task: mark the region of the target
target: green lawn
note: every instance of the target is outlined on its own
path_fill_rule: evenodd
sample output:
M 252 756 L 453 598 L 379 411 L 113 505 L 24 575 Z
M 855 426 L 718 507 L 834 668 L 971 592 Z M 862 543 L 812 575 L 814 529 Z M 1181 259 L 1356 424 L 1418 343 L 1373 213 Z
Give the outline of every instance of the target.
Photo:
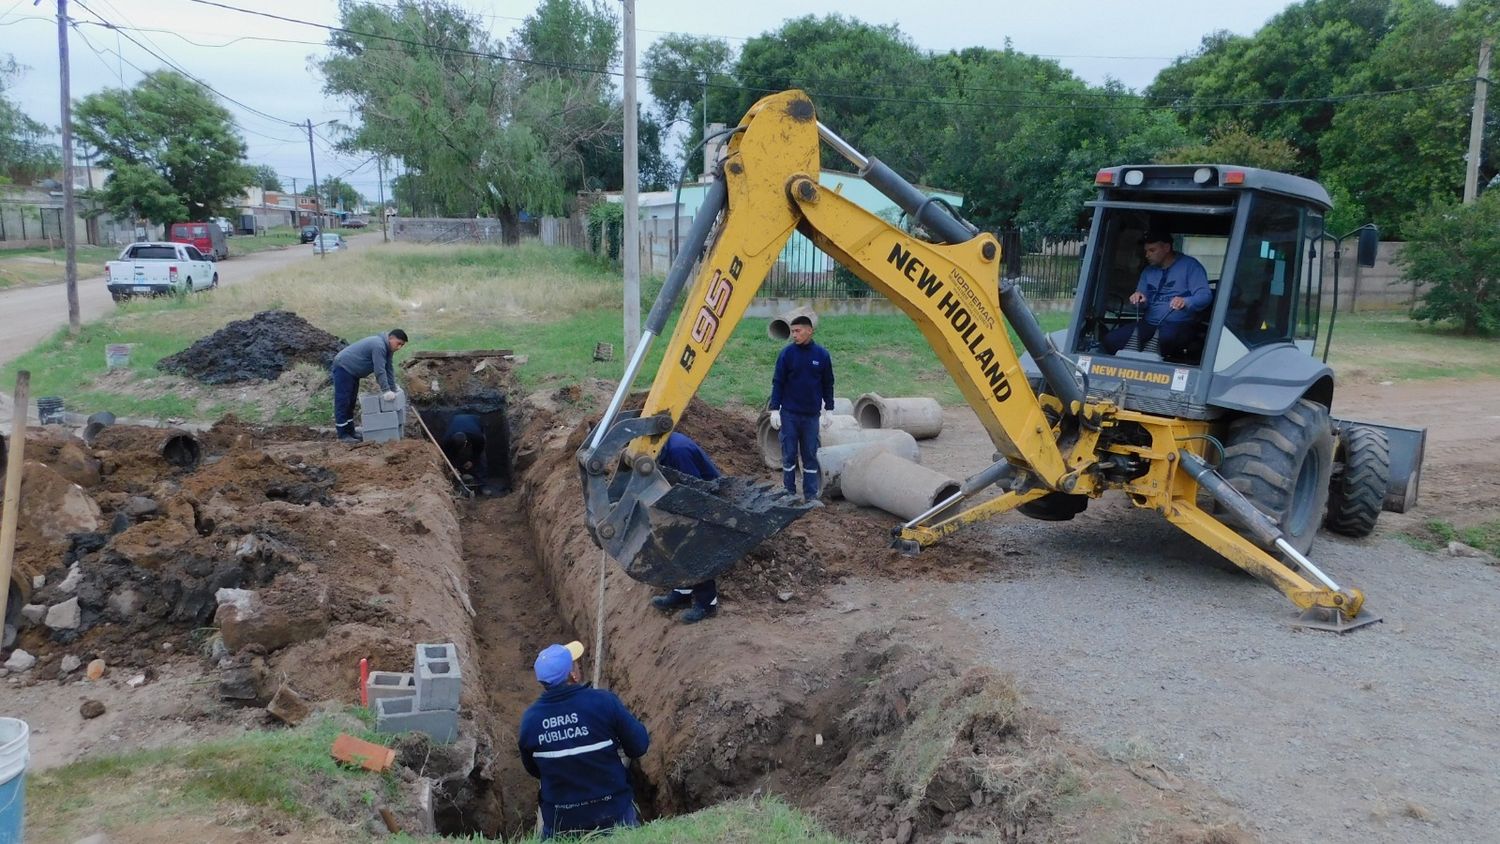
M 31 286 L 60 282 L 65 279 L 65 254 L 62 248 L 31 247 L 17 250 L 0 250 L 0 290 L 16 287 Z M 90 278 L 102 275 L 104 263 L 115 258 L 121 249 L 117 246 L 92 246 L 84 244 L 76 247 L 76 261 L 79 278 Z

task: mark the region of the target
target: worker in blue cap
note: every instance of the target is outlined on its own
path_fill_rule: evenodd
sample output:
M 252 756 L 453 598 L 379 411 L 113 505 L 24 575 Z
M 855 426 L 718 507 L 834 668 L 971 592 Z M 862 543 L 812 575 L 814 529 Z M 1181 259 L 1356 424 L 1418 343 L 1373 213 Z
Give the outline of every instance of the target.
M 541 838 L 548 839 L 560 834 L 608 829 L 617 826 L 639 826 L 639 821 L 621 752 L 631 758 L 640 758 L 649 747 L 649 732 L 612 692 L 585 685 L 577 661 L 584 653 L 583 645 L 576 641 L 563 645 L 554 643 L 541 651 L 534 663 L 534 674 L 543 687 L 542 695 L 524 712 L 519 730 L 518 744 L 524 768 L 540 781 Z

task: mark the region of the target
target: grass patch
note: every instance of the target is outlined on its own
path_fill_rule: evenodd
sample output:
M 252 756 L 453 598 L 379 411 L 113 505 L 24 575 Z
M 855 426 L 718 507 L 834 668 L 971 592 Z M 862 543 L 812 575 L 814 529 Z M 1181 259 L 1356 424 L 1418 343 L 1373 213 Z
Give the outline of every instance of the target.
M 95 758 L 28 776 L 28 833 L 40 840 L 75 840 L 102 830 L 107 833 L 139 824 L 151 824 L 186 817 L 244 817 L 246 810 L 264 810 L 302 822 L 315 822 L 395 797 L 398 783 L 393 775 L 376 775 L 339 766 L 328 753 L 333 741 L 342 732 L 352 732 L 365 740 L 378 741 L 383 738 L 361 727 L 357 719 L 323 715 L 294 730 L 250 732 L 230 739 Z
M 40 285 L 64 281 L 66 272 L 65 253 L 62 248 L 31 247 L 22 249 L 0 251 L 0 290 L 11 288 Z M 76 260 L 79 278 L 90 278 L 103 275 L 103 263 L 116 258 L 120 251 L 120 247 L 80 245 L 76 249 Z
M 1440 378 L 1500 378 L 1500 343 L 1492 338 L 1466 337 L 1451 329 L 1415 321 L 1402 314 L 1341 315 L 1337 318 L 1329 362 L 1342 377 L 1358 376 L 1376 380 L 1426 380 Z M 1319 354 L 1323 347 L 1320 337 Z
M 1500 520 L 1492 520 L 1465 527 L 1459 527 L 1445 521 L 1430 520 L 1417 529 L 1405 532 L 1401 535 L 1410 544 L 1419 550 L 1435 552 L 1444 550 L 1450 542 L 1457 541 L 1500 558 Z
M 285 228 L 274 228 L 257 235 L 237 235 L 228 239 L 229 253 L 231 257 L 249 254 L 274 249 L 290 247 L 299 245 L 299 233 L 297 229 Z

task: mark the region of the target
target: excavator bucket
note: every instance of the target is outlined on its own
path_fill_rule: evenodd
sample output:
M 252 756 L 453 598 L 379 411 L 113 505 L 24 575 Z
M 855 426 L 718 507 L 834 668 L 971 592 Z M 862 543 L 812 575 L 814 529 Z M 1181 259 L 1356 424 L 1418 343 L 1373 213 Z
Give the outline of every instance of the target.
M 687 587 L 721 575 L 762 542 L 817 506 L 795 497 L 777 487 L 729 475 L 707 482 L 658 465 L 654 460 L 639 461 L 632 467 L 619 466 L 618 452 L 607 445 L 600 450 L 580 449 L 579 460 L 586 501 L 586 526 L 593 540 L 620 564 L 631 578 L 660 588 Z M 623 443 L 626 431 L 613 440 Z M 616 467 L 612 477 L 605 473 L 609 467 Z M 633 419 L 621 426 L 629 430 Z

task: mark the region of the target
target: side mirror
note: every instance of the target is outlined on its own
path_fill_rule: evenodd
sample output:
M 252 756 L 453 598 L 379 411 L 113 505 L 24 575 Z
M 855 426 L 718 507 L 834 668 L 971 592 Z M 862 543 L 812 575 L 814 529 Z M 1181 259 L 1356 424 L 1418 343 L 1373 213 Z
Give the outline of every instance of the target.
M 1371 223 L 1360 230 L 1357 251 L 1357 262 L 1359 266 L 1368 268 L 1375 266 L 1379 239 L 1378 228 Z

